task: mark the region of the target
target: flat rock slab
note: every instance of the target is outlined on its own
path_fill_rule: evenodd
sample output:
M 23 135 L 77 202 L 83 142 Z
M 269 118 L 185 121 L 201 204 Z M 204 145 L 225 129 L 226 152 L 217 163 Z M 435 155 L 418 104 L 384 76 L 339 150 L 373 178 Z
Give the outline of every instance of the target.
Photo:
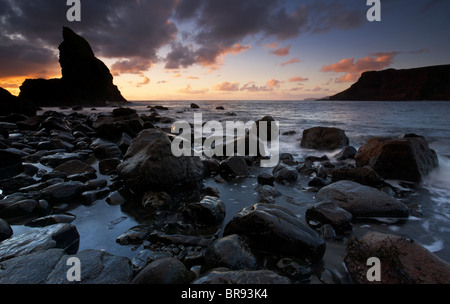
M 115 256 L 103 251 L 97 250 L 86 250 L 74 255 L 66 255 L 63 249 L 49 249 L 24 255 L 0 262 L 0 284 L 76 284 L 127 284 L 131 281 L 133 274 L 130 260 L 127 258 Z M 66 275 L 74 264 L 68 263 L 68 259 L 73 257 L 78 258 L 80 262 L 80 281 L 75 281 L 69 282 Z
M 55 267 L 46 280 L 46 284 L 66 284 L 70 283 L 85 284 L 129 284 L 133 276 L 133 272 L 131 262 L 128 258 L 116 256 L 100 250 L 86 250 L 74 255 L 64 255 Z M 80 262 L 80 281 L 69 282 L 67 279 L 67 272 L 71 266 L 67 266 L 67 260 L 73 257 L 78 258 Z
M 0 243 L 0 262 L 15 257 L 28 254 L 39 251 L 42 251 L 54 248 L 59 248 L 64 249 L 66 253 L 74 253 L 78 250 L 79 242 L 79 235 L 75 226 L 70 224 L 65 223 L 63 224 L 59 224 L 33 230 L 17 236 L 7 239 Z
M 248 271 L 244 270 L 232 271 L 225 268 L 218 268 L 210 271 L 198 279 L 191 283 L 196 284 L 253 284 L 257 285 L 262 284 L 290 284 L 290 280 L 288 278 L 281 276 L 274 272 L 269 270 L 264 270 Z
M 0 284 L 44 284 L 48 276 L 53 270 L 64 254 L 65 254 L 63 249 L 50 249 L 20 256 L 1 262 L 0 263 Z

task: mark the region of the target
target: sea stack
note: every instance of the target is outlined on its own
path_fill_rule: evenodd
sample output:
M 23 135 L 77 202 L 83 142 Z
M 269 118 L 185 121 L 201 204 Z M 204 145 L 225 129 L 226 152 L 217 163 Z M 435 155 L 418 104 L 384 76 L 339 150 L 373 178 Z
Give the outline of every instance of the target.
M 59 46 L 60 55 L 59 60 L 62 71 L 62 78 L 46 80 L 42 79 L 28 79 L 20 86 L 21 91 L 18 97 L 27 99 L 39 106 L 73 106 L 77 105 L 96 106 L 104 106 L 110 103 L 123 103 L 127 101 L 121 94 L 117 87 L 113 83 L 113 77 L 104 63 L 96 57 L 89 43 L 82 37 L 78 35 L 68 27 L 63 27 L 63 41 Z

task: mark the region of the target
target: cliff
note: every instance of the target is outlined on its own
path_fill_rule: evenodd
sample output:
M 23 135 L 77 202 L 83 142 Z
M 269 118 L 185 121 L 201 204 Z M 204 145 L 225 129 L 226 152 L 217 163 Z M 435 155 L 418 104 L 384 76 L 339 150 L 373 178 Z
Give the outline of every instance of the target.
M 450 100 L 450 65 L 434 66 L 401 70 L 389 69 L 381 71 L 376 71 L 366 72 L 362 74 L 359 80 L 348 89 L 329 98 L 329 100 L 360 100 L 364 101 L 368 100 L 377 101 L 405 101 L 409 100 L 413 101 L 418 100 Z
M 28 79 L 20 86 L 21 91 L 18 97 L 27 99 L 39 106 L 66 106 L 81 105 L 102 106 L 107 104 L 107 102 L 127 102 L 121 94 L 117 87 L 113 83 L 113 77 L 104 63 L 95 56 L 88 42 L 80 36 L 67 27 L 63 27 L 63 41 L 59 46 L 60 55 L 59 60 L 62 71 L 62 78 L 46 80 L 42 79 Z

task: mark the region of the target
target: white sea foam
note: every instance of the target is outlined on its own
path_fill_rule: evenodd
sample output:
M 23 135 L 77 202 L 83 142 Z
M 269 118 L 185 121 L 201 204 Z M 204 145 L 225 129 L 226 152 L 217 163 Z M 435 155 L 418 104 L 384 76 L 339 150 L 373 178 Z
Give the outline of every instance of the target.
M 438 239 L 435 238 L 434 242 L 430 244 L 427 245 L 423 244 L 424 247 L 431 252 L 435 252 L 439 251 L 444 248 L 444 242 L 442 240 Z

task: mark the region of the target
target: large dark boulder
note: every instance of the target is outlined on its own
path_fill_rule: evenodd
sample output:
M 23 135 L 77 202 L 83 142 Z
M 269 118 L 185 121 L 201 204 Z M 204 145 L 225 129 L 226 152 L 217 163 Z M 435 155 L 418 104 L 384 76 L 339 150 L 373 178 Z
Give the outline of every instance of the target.
M 13 95 L 8 91 L 0 87 L 0 116 L 6 116 L 13 113 L 19 114 L 23 114 L 30 117 L 36 115 L 37 107 L 33 103 L 26 99 L 20 98 Z
M 258 267 L 257 259 L 252 252 L 245 237 L 236 234 L 232 235 L 226 236 L 215 241 L 208 247 L 205 253 L 205 260 L 202 266 L 202 271 L 220 267 L 224 267 L 235 270 L 256 270 Z
M 352 231 L 352 226 L 351 222 L 352 220 L 352 214 L 341 208 L 337 204 L 337 203 L 333 201 L 325 201 L 316 204 L 309 208 L 307 210 L 305 214 L 307 218 L 316 221 L 320 222 L 322 225 L 329 224 L 337 231 L 339 232 Z
M 316 127 L 304 130 L 302 139 L 301 143 L 301 147 L 305 148 L 323 150 L 332 150 L 341 148 L 345 147 L 349 145 L 349 140 L 345 133 L 345 131 L 337 128 L 321 127 Z
M 359 150 L 355 158 L 357 167 L 369 166 L 382 177 L 386 179 L 399 179 L 414 182 L 418 182 L 435 168 L 439 165 L 437 155 L 435 151 L 430 149 L 425 139 L 419 136 L 406 136 L 403 138 L 396 139 L 390 138 L 372 138 L 363 146 Z
M 21 90 L 19 97 L 23 99 L 27 99 L 39 106 L 71 106 L 80 105 L 103 106 L 110 102 L 127 102 L 113 83 L 113 78 L 109 70 L 103 62 L 96 58 L 88 42 L 80 36 L 67 27 L 63 27 L 63 37 L 64 41 L 59 45 L 60 56 L 59 60 L 62 70 L 62 78 L 49 80 L 39 79 L 27 79 L 20 88 Z
M 401 70 L 389 69 L 381 71 L 372 71 L 363 73 L 357 83 L 353 84 L 350 88 L 329 98 L 331 100 L 345 100 L 372 101 L 381 100 L 385 101 L 412 100 L 450 100 L 450 65 L 440 65 L 427 67 Z
M 0 218 L 0 242 L 11 237 L 13 235 L 13 231 L 8 222 Z
M 320 261 L 325 251 L 326 244 L 317 234 L 317 233 L 305 225 L 292 213 L 287 209 L 276 205 L 264 204 L 257 204 L 251 207 L 245 208 L 238 213 L 226 226 L 224 230 L 224 235 L 238 234 L 246 236 L 252 244 L 256 248 L 272 253 L 297 256 L 307 258 L 314 262 Z
M 176 190 L 194 190 L 199 189 L 203 182 L 203 164 L 199 157 L 190 157 L 184 156 L 176 157 L 172 154 L 171 147 L 171 143 L 168 137 L 164 132 L 154 129 L 148 129 L 141 132 L 132 142 L 123 161 L 117 168 L 119 175 L 133 192 L 142 193 L 152 190 L 158 191 L 175 192 L 180 192 Z
M 24 168 L 22 162 L 25 155 L 22 151 L 15 149 L 9 148 L 7 149 L 0 149 L 0 180 L 10 178 L 22 172 L 23 172 Z
M 399 217 L 401 218 L 409 216 L 408 208 L 402 203 L 389 195 L 377 189 L 367 186 L 361 185 L 355 182 L 343 180 L 329 185 L 323 188 L 317 193 L 316 198 L 319 200 L 330 200 L 336 202 L 337 206 L 352 214 L 352 216 L 356 218 L 361 217 Z
M 379 232 L 369 232 L 360 239 L 350 239 L 347 243 L 347 251 L 344 258 L 345 264 L 354 282 L 361 284 L 377 283 L 382 284 L 450 284 L 450 264 L 429 251 L 421 245 L 410 239 L 396 235 L 377 233 Z M 367 260 L 372 257 L 377 257 L 380 261 L 380 282 L 369 282 L 367 279 L 367 272 L 371 266 L 367 266 Z
M 133 279 L 132 284 L 187 284 L 191 282 L 194 277 L 194 274 L 188 270 L 184 264 L 177 259 L 170 257 L 159 259 L 149 264 Z

